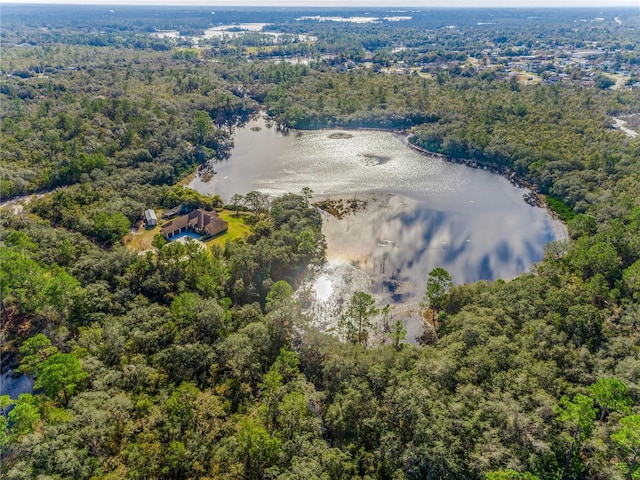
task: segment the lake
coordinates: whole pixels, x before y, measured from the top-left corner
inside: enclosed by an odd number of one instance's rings
[[[329,303],[334,314],[351,292],[361,290],[374,294],[380,305],[390,303],[415,304],[421,300],[429,271],[441,266],[450,272],[456,285],[484,279],[510,279],[527,270],[542,258],[545,245],[552,240],[566,237],[565,227],[544,209],[527,205],[522,196],[528,191],[515,186],[502,176],[424,155],[410,148],[402,137],[391,132],[331,130],[278,132],[275,127],[268,128],[263,119],[256,119],[235,132],[235,147],[230,158],[213,164],[215,175],[211,178],[195,178],[189,186],[203,193],[220,194],[227,203],[233,194],[259,190],[272,196],[301,191],[304,186],[314,191],[314,201],[325,199],[354,199],[366,201],[366,208],[339,220],[323,212],[323,231],[326,237],[328,264],[312,286],[319,310]],[[329,312],[327,322],[332,323],[334,315]]]

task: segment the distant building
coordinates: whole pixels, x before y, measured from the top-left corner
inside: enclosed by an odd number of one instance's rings
[[[215,211],[208,212],[201,209],[197,209],[173,220],[169,222],[162,227],[162,234],[166,239],[170,239],[181,233],[190,232],[194,232],[204,236],[213,236],[228,231],[228,223],[220,218]]]
[[[146,226],[150,228],[155,227],[157,224],[157,219],[155,211],[152,209],[147,209],[144,213]]]
[[[349,60],[345,62],[344,63],[337,66],[337,71],[343,73],[354,69],[357,68],[357,64],[354,62],[350,60]]]

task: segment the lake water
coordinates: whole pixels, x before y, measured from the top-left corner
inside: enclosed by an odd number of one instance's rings
[[[0,395],[8,395],[12,399],[16,400],[21,393],[32,393],[34,382],[32,378],[26,375],[15,375],[12,369],[0,375]]]
[[[260,119],[251,122],[235,132],[235,148],[229,160],[214,163],[215,174],[212,179],[195,178],[189,186],[203,193],[218,194],[227,202],[234,193],[244,194],[254,189],[275,196],[309,187],[314,190],[314,201],[328,198],[365,200],[368,207],[339,220],[323,212],[323,231],[327,240],[329,263],[313,285],[316,302],[330,305],[336,311],[352,291],[365,290],[375,295],[380,305],[387,303],[417,303],[423,296],[428,271],[441,266],[450,272],[456,285],[484,279],[510,279],[525,271],[542,258],[544,246],[551,240],[567,237],[563,225],[551,217],[546,210],[528,205],[522,198],[527,191],[516,187],[499,175],[430,157],[411,149],[401,137],[391,132],[322,130],[318,131],[293,131],[283,134]]]

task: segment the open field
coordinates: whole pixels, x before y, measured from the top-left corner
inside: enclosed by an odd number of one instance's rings
[[[132,232],[123,239],[123,243],[126,247],[135,252],[141,252],[152,249],[152,242],[155,235],[161,232],[161,228],[160,224],[151,229],[145,228],[144,222],[140,221]],[[161,210],[156,210],[157,217],[161,219],[162,212]]]

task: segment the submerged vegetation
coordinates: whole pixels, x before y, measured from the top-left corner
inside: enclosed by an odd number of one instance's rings
[[[10,15],[3,26],[0,88],[2,164],[0,191],[3,200],[37,193],[26,203],[1,209],[0,268],[3,368],[8,365],[35,378],[35,390],[15,398],[0,395],[0,476],[9,479],[192,479],[347,479],[632,479],[640,476],[640,140],[611,128],[614,116],[640,115],[638,91],[576,84],[527,84],[459,63],[458,68],[386,73],[380,68],[419,54],[424,64],[481,59],[487,42],[515,52],[544,43],[599,42],[621,63],[636,65],[640,56],[637,32],[587,23],[577,34],[567,26],[568,13],[544,22],[551,38],[510,16],[503,29],[466,26],[464,37],[430,19],[420,29],[304,20],[276,25],[317,36],[317,43],[286,42],[271,50],[315,56],[308,64],[271,63],[254,58],[262,36],[215,39],[197,49],[148,34],[155,28],[171,28],[171,18],[141,28],[134,14],[96,29],[79,26],[52,7],[49,18],[32,20]],[[229,157],[235,127],[263,108],[282,128],[361,127],[407,129],[416,146],[455,158],[473,159],[506,168],[535,185],[569,226],[570,240],[548,244],[544,260],[518,279],[453,286],[445,269],[431,270],[424,305],[425,332],[417,345],[401,323],[362,291],[344,307],[339,338],[311,329],[293,289],[325,257],[320,214],[310,203],[310,189],[271,199],[256,191],[229,199],[199,195],[177,183],[200,166]],[[219,208],[227,201],[226,219],[244,229],[236,238],[220,237],[210,248],[153,239],[153,248],[139,256],[122,243],[147,208]],[[229,11],[229,22],[256,21],[249,10]],[[390,52],[397,42],[423,50]],[[263,14],[276,24],[278,9]]]
[[[355,199],[329,199],[323,200],[314,204],[315,206],[337,218],[340,219],[350,214],[366,208],[368,202],[364,200]]]

